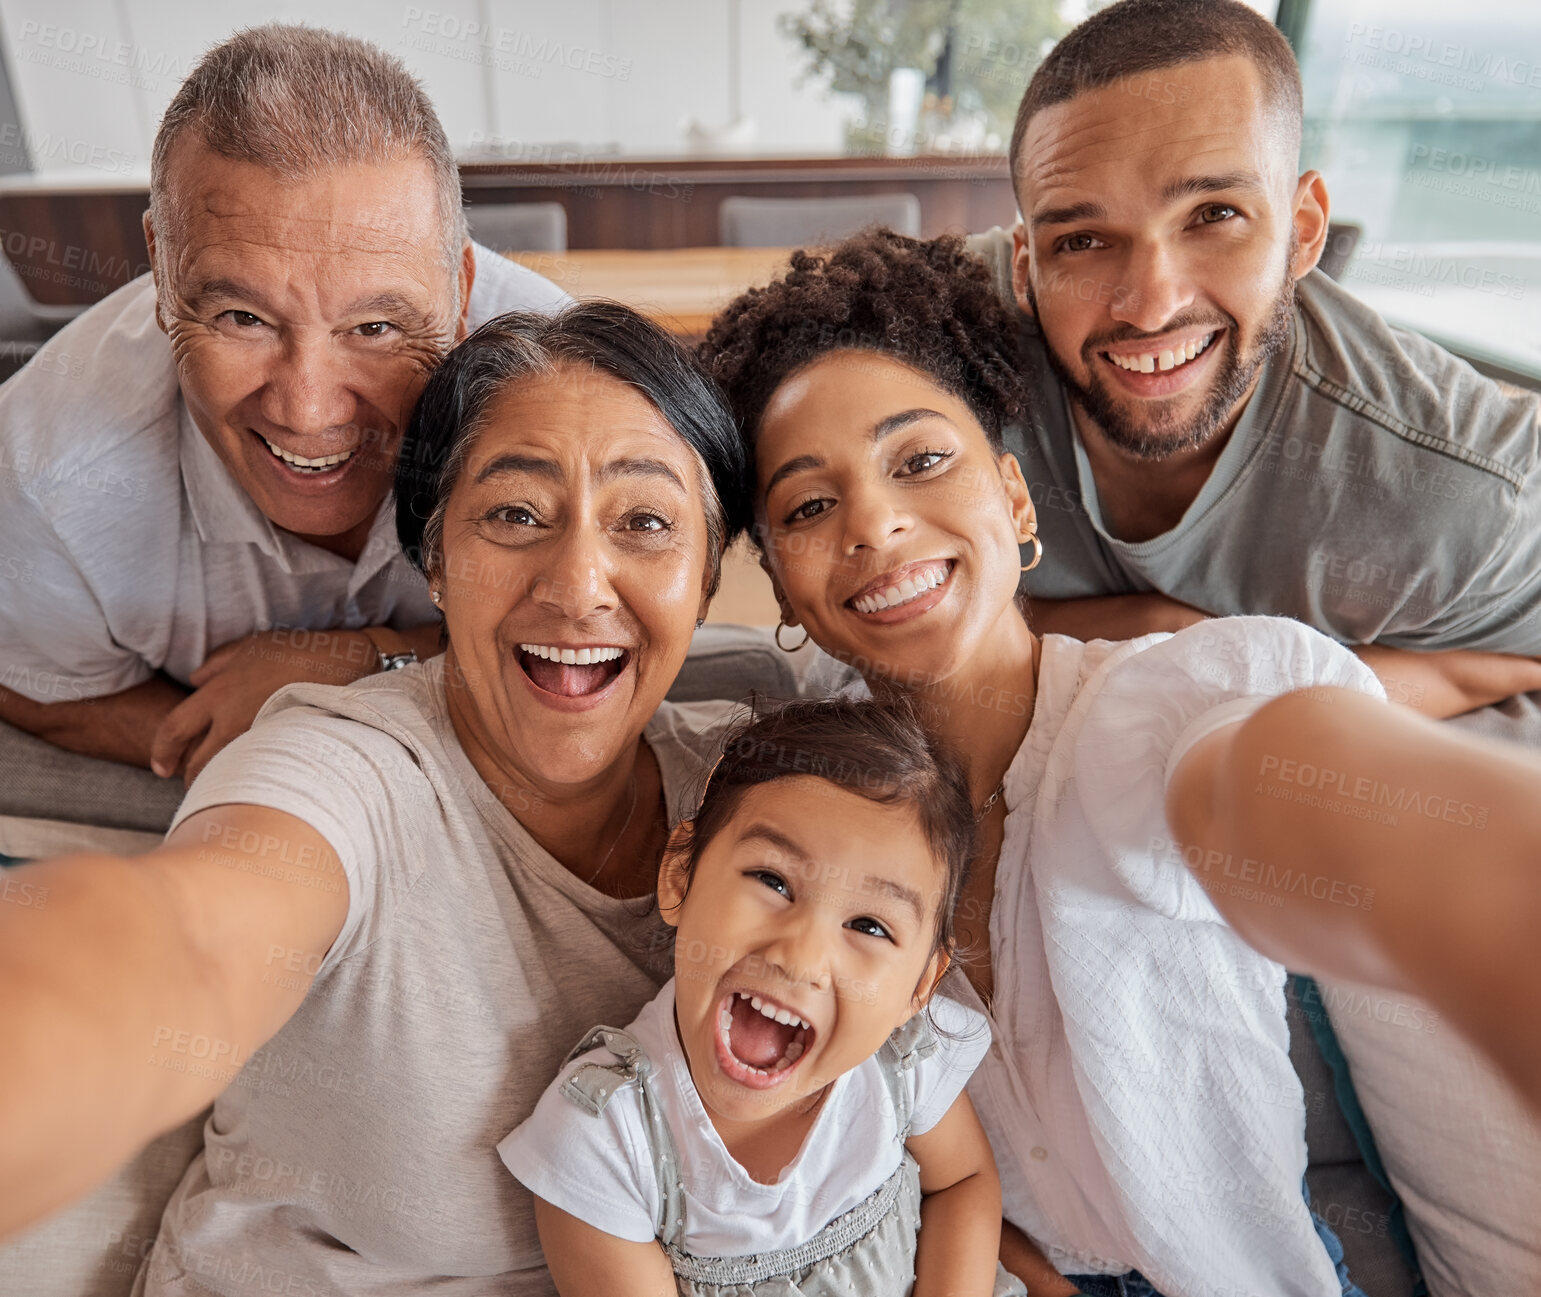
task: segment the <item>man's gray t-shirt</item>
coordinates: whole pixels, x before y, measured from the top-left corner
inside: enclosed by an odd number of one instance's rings
[[[1027,418],[1007,432],[1007,445],[1018,455],[1037,510],[1044,561],[1026,580],[1033,596],[1060,599],[1157,591],[1214,614],[1273,614],[1296,618],[1340,641],[1424,649],[1473,648],[1541,655],[1541,493],[1533,480],[1541,457],[1541,396],[1507,390],[1421,336],[1398,329],[1315,270],[1299,282],[1289,341],[1270,361],[1211,475],[1176,527],[1152,539],[1134,544],[1112,537],[1102,520],[1093,475],[1072,423],[1068,398],[1048,363],[1043,337],[1032,320],[1022,315],[1022,339],[1033,403]],[[1011,232],[997,228],[968,242],[991,266],[1003,297],[1010,301]]]
[[[41,703],[71,701],[121,692],[162,671],[184,685],[213,649],[273,627],[321,629],[422,625],[437,619],[423,579],[399,550],[391,497],[383,502],[356,563],[279,530],[263,515],[195,425],[182,398],[169,342],[154,322],[154,285],[146,274],[91,308],[52,339],[0,389],[0,685]],[[467,326],[514,309],[553,311],[571,300],[560,288],[523,267],[478,246]]]
[[[251,730],[218,754],[195,783],[177,820],[219,804],[246,803],[281,809],[316,828],[340,863],[273,860],[273,866],[349,892],[348,917],[295,1016],[237,1072],[213,1106],[204,1145],[167,1206],[156,1243],[139,1277],[136,1294],[372,1294],[551,1294],[528,1194],[501,1165],[495,1144],[530,1114],[572,1045],[593,1025],[629,1023],[673,972],[668,933],[651,901],[615,901],[587,886],[540,847],[479,777],[456,740],[445,709],[442,658],[343,688],[298,684],[275,694]],[[662,706],[644,734],[660,768],[670,824],[688,814],[733,703]],[[280,950],[267,973],[274,978],[298,975]]]

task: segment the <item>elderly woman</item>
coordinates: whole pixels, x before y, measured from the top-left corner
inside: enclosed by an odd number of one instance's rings
[[[673,340],[629,309],[595,303],[547,317],[500,316],[458,346],[429,382],[413,418],[398,470],[398,528],[446,620],[444,656],[346,688],[303,685],[284,692],[197,779],[163,848],[135,860],[81,857],[21,868],[12,877],[48,891],[46,908],[1,906],[0,1234],[78,1196],[150,1138],[214,1102],[203,1147],[171,1200],[135,1292],[419,1293],[550,1293],[528,1194],[500,1165],[494,1144],[529,1114],[581,1028],[633,1018],[670,972],[652,897],[660,853],[711,744],[706,730],[721,710],[678,708],[663,702],[716,584],[743,464],[738,438],[715,389]]]
[[[873,693],[909,693],[968,760],[982,844],[958,911],[959,945],[975,955],[945,989],[990,1016],[996,1043],[968,1086],[1000,1165],[1006,1223],[1001,1258],[1036,1294],[1138,1297],[1215,1292],[1324,1297],[1358,1293],[1343,1273],[1341,1246],[1302,1198],[1304,1098],[1288,1057],[1282,968],[1247,942],[1300,966],[1390,986],[1415,985],[1442,933],[1470,952],[1492,933],[1514,951],[1515,924],[1496,897],[1523,897],[1537,824],[1534,771],[1381,701],[1377,678],[1348,651],[1294,621],[1228,618],[1121,644],[1033,634],[1021,579],[1042,558],[1033,499],[1000,429],[1028,403],[1011,347],[1012,330],[985,271],[954,238],[922,243],[880,231],[856,237],[822,257],[798,254],[782,280],[738,299],[713,326],[704,353],[735,407],[753,464],[756,532],[784,614],[778,642],[796,652],[800,633],[860,672]],[[1372,665],[1453,711],[1484,703],[1440,678],[1486,677],[1495,697],[1536,664],[1488,655],[1375,655]],[[1439,806],[1490,805],[1505,829],[1473,838],[1472,819],[1355,815],[1354,789],[1424,787],[1432,762],[1439,762]],[[1497,888],[1481,905],[1439,903],[1444,862],[1479,850]],[[1465,966],[1459,979],[1469,1007],[1507,984],[1502,968]],[[1538,1076],[1537,1050],[1506,1046],[1514,1073]],[[1353,774],[1335,799],[1312,782],[1327,769]],[[1409,879],[1436,903],[1416,909]]]

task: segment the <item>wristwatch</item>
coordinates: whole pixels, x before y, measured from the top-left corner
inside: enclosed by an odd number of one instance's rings
[[[390,652],[381,643],[379,638],[369,628],[361,631],[375,649],[378,661],[378,671],[384,672],[396,670],[415,664],[419,661],[415,652],[409,648],[404,651]],[[391,632],[391,637],[396,639],[398,643],[403,642],[401,637]]]

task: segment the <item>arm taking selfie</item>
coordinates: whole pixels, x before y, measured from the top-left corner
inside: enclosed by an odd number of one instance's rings
[[[1211,897],[1237,932],[1262,952],[1296,970],[1415,993],[1457,1022],[1541,1111],[1541,1032],[1515,1030],[1515,1022],[1541,1022],[1541,966],[1533,957],[1534,935],[1541,927],[1541,760],[1523,748],[1472,738],[1402,709],[1341,689],[1313,689],[1273,699],[1244,722],[1216,732],[1193,746],[1170,776],[1166,813],[1176,836],[1189,847],[1258,861],[1256,886]],[[1278,885],[1291,869],[1327,879],[1318,898]],[[1321,788],[1324,768],[1332,771],[1331,795],[1302,795]],[[1389,805],[1396,813],[1365,813]]]
[[[349,889],[308,886],[299,869],[275,867],[275,860],[319,862],[317,868],[337,867],[330,846],[309,825],[287,814],[255,806],[226,805],[193,814],[158,851],[139,857],[78,856],[4,870],[0,925],[0,1030],[7,1058],[0,1070],[0,1239],[85,1194],[151,1139],[200,1111],[296,1010],[310,986],[308,974],[265,979],[277,950],[288,968],[314,970],[337,936],[347,912]]]

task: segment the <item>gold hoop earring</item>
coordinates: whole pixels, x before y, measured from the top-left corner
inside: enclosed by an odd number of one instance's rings
[[[1028,541],[1033,545],[1034,555],[1031,562],[1022,566],[1020,570],[1024,573],[1032,570],[1038,566],[1043,556],[1043,547],[1035,529],[1029,532]]]
[[[780,633],[788,626],[783,622],[778,622],[776,629],[773,636],[777,647],[786,653],[794,653],[807,646],[810,637],[805,627],[805,639],[796,645],[789,648],[781,642]]]

